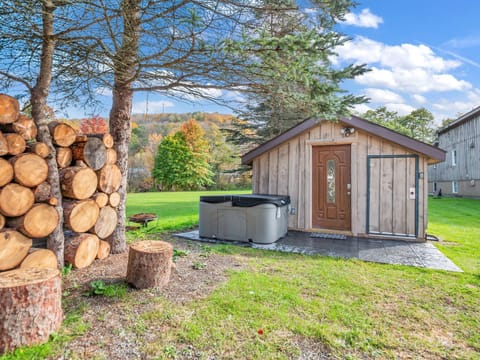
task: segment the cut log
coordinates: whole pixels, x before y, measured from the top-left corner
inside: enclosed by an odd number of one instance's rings
[[[46,180],[48,176],[48,166],[46,160],[39,156],[35,154],[29,153],[24,153],[18,155],[14,157],[9,160],[12,165],[13,165],[15,181],[20,184],[29,187],[34,187],[38,185]]]
[[[12,165],[6,160],[2,158],[0,158],[0,187],[1,187],[7,184],[12,181],[14,173],[14,171]]]
[[[173,249],[172,245],[166,242],[158,241],[140,241],[130,246],[129,250],[127,272],[126,280],[134,286],[139,289],[165,286],[169,281],[172,265]]]
[[[36,138],[37,134],[37,127],[34,121],[29,117],[24,115],[20,115],[14,123],[4,125],[1,127],[4,132],[13,132],[18,134],[26,140],[31,140]]]
[[[24,215],[32,206],[34,202],[34,195],[31,189],[15,183],[8,184],[0,190],[0,213],[6,216],[13,217]]]
[[[94,226],[98,219],[100,210],[98,206],[94,200],[73,201],[64,199],[63,203],[64,211],[64,215],[65,227],[75,232],[80,233],[86,232]]]
[[[101,170],[97,171],[98,179],[98,189],[106,193],[110,194],[118,190],[121,184],[122,176],[120,169],[117,165],[105,165]]]
[[[3,156],[8,154],[8,143],[4,135],[0,132],[0,156]]]
[[[96,138],[101,140],[107,149],[112,148],[114,144],[114,140],[112,135],[108,133],[103,134],[101,133],[93,133],[91,134],[87,134],[83,135],[86,136],[88,138]]]
[[[6,124],[13,123],[18,118],[19,114],[19,101],[14,98],[10,96],[4,94],[0,94],[0,124]]]
[[[57,225],[59,220],[59,216],[54,206],[46,204],[35,204],[25,215],[7,220],[7,225],[12,228],[16,229],[26,236],[34,238],[40,238],[45,237],[51,234]]]
[[[101,207],[98,218],[95,224],[89,232],[96,234],[100,239],[105,239],[111,235],[114,231],[117,226],[118,218],[116,211],[112,207],[106,206],[102,208]]]
[[[117,153],[114,149],[110,148],[106,150],[106,164],[112,165],[116,163],[117,159]]]
[[[86,142],[88,140],[88,136],[83,134],[79,134],[76,136],[75,143],[80,142]]]
[[[101,169],[105,165],[106,157],[106,150],[105,146],[101,140],[97,138],[93,137],[84,142],[80,142],[74,143],[71,147],[74,160],[82,160],[90,167],[95,171]]]
[[[81,234],[68,238],[66,241],[64,257],[66,262],[72,265],[77,268],[83,268],[90,265],[95,259],[97,255],[99,246],[99,240],[97,236],[93,234]]]
[[[99,248],[97,254],[97,259],[98,259],[102,260],[107,258],[110,254],[110,249],[111,249],[110,245],[107,241],[101,240],[99,242]]]
[[[58,199],[54,197],[53,197],[50,184],[46,182],[43,182],[33,189],[34,196],[35,198],[35,202],[40,203],[47,203],[55,207],[58,203]]]
[[[47,158],[50,153],[50,149],[47,144],[46,144],[42,142],[36,142],[32,144],[27,144],[27,149],[32,153],[34,153],[43,158]]]
[[[12,230],[2,230],[0,233],[0,271],[9,270],[14,268],[19,265],[26,256],[27,256],[28,252],[32,245],[32,240],[26,237],[19,232]],[[1,300],[0,304],[2,304]]]
[[[57,259],[54,252],[48,249],[44,249],[32,248],[26,258],[21,262],[20,268],[44,268],[57,269]]]
[[[21,346],[27,346],[48,341],[50,335],[59,330],[62,322],[63,314],[61,303],[62,293],[62,288],[60,272],[56,269],[25,268],[10,271],[0,274],[0,302],[2,310],[0,314],[0,353],[12,350]]]
[[[4,136],[7,142],[8,152],[11,155],[17,155],[23,153],[26,149],[26,143],[22,136],[18,134],[14,133],[7,133],[9,134],[4,134]]]
[[[71,165],[73,157],[72,154],[72,150],[68,147],[58,147],[56,150],[56,159],[58,166],[60,169],[65,168]]]
[[[49,124],[50,132],[54,143],[59,146],[68,147],[74,143],[76,138],[76,133],[75,129],[66,123],[53,122]]]
[[[113,192],[113,193],[109,195],[109,205],[113,207],[117,207],[119,205],[120,201],[120,194],[117,192]]]
[[[62,192],[63,196],[80,200],[86,199],[93,195],[97,187],[97,176],[93,170],[87,167],[73,166],[75,167],[68,167],[59,171]]]
[[[99,207],[100,208],[102,208],[106,206],[109,202],[109,197],[107,194],[100,192],[98,192],[93,195],[93,198]]]
[[[4,228],[6,221],[5,217],[1,214],[0,215],[0,230],[2,230]]]

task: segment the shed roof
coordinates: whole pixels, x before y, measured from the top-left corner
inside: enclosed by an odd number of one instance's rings
[[[418,153],[423,154],[435,162],[441,162],[445,160],[445,151],[441,149],[414,139],[382,126],[356,116],[340,118],[339,120],[343,123],[371,134],[385,139]],[[304,132],[316,126],[321,120],[317,118],[309,118],[274,138],[260,145],[242,156],[242,164],[252,165],[253,159],[261,155]]]
[[[461,116],[453,122],[439,130],[437,134],[441,134],[446,132],[460,125],[473,119],[478,116],[480,116],[480,106],[475,108],[469,112]]]

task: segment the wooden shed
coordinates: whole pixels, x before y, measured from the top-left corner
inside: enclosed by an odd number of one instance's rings
[[[242,163],[253,167],[253,194],[269,194],[290,195],[291,207],[289,217],[289,228],[293,230],[334,233],[365,237],[424,239],[427,222],[428,165],[444,161],[445,157],[444,151],[358,117],[353,116],[334,122],[310,118],[242,156]]]

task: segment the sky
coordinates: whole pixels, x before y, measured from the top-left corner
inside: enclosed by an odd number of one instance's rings
[[[384,106],[402,115],[410,113],[413,109],[424,107],[433,113],[437,123],[446,118],[455,118],[480,105],[480,26],[478,26],[478,15],[480,11],[480,0],[359,0],[358,6],[347,16],[345,22],[339,24],[337,29],[353,39],[338,50],[338,65],[346,65],[351,63],[366,64],[372,71],[344,84],[343,88],[356,95],[364,95],[371,99],[369,103],[360,105],[355,109],[360,112]],[[203,101],[181,102],[153,93],[135,95],[133,109],[133,113],[177,113],[198,111],[232,113],[231,109]],[[100,115],[107,116],[109,107],[109,94],[102,99],[106,106]],[[84,112],[78,109],[71,109],[69,117],[81,117]],[[215,95],[219,97],[233,95],[218,90]]]

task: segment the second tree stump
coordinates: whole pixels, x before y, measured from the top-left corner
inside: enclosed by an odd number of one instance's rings
[[[134,286],[139,289],[165,286],[169,281],[171,271],[173,255],[173,249],[172,245],[166,242],[158,241],[141,241],[130,246],[128,258],[127,276],[126,280]]]

